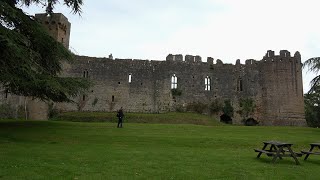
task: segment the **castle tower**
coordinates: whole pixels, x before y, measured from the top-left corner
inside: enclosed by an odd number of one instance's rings
[[[36,14],[35,16],[36,20],[40,22],[43,26],[53,38],[64,45],[64,47],[68,49],[69,47],[70,32],[71,24],[68,20],[63,14],[59,13],[55,13],[50,16],[48,16],[45,14]],[[27,103],[28,115],[30,119],[37,120],[47,120],[48,118],[48,106],[46,102],[40,100],[29,98],[28,97]]]
[[[35,17],[40,23],[44,25],[44,26],[52,37],[63,44],[67,49],[69,48],[70,34],[71,24],[68,20],[63,14],[59,13],[55,13],[50,16],[47,16],[47,14],[36,14]]]
[[[305,126],[306,124],[304,113],[304,99],[303,95],[302,74],[301,54],[297,51],[292,57],[289,51],[285,50],[281,50],[279,55],[275,55],[273,51],[268,51],[267,53],[261,62],[260,70],[261,74],[261,84],[262,106],[261,110],[263,115],[263,125],[284,125],[301,126]]]

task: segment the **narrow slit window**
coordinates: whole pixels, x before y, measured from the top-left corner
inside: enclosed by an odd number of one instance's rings
[[[83,71],[83,76],[84,78],[88,78],[88,72],[89,74],[88,70],[84,70],[86,71]]]
[[[211,89],[211,85],[210,78],[208,75],[205,79],[205,91],[210,91]]]
[[[243,91],[243,80],[240,78],[238,81],[237,91]]]
[[[82,100],[85,101],[86,100],[86,96],[84,95],[83,94]]]
[[[177,78],[175,74],[174,73],[171,79],[171,89],[177,89]]]
[[[116,101],[115,100],[115,97],[113,95],[112,97],[112,102]]]
[[[5,90],[5,99],[9,98],[8,97],[8,95],[9,91],[7,90]]]
[[[128,78],[128,82],[131,83],[132,81],[132,74],[130,73]]]

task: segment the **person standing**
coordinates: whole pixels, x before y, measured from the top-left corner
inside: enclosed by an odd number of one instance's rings
[[[118,123],[117,128],[122,128],[123,119],[124,115],[122,107],[118,110],[117,115],[118,119]]]

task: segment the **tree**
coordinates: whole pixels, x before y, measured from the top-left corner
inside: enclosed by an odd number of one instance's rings
[[[17,5],[23,5],[28,6],[32,4],[41,4],[46,6],[46,12],[49,16],[53,13],[54,5],[60,1],[57,0],[1,0],[0,3],[0,87],[13,94],[38,98],[42,100],[51,100],[55,102],[72,102],[71,98],[76,96],[85,91],[90,87],[90,82],[82,78],[61,77],[59,75],[62,70],[62,61],[72,62],[74,55],[61,44],[51,37],[41,25],[35,20],[33,16],[29,16],[19,9]],[[82,0],[63,0],[64,4],[69,7],[75,13],[81,13]]]
[[[320,68],[320,57],[314,57],[309,59],[303,63],[303,67],[308,67],[310,72],[311,71],[317,73],[319,72]],[[318,75],[314,78],[313,78],[311,82],[310,81],[311,87],[308,93],[312,93],[319,88],[320,84],[320,75]]]
[[[305,113],[306,119],[308,126],[315,127],[320,127],[320,87],[316,87],[313,92],[308,93],[304,95],[305,105]]]
[[[311,87],[307,94],[304,95],[305,105],[305,112],[306,120],[308,125],[314,127],[320,127],[320,75],[318,75],[310,81]],[[315,57],[309,59],[303,63],[303,67],[308,67],[310,71],[314,72],[318,74],[320,69],[320,57]]]

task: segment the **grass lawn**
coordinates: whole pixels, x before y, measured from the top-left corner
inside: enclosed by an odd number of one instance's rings
[[[301,165],[295,165],[293,158],[286,158],[279,160],[274,164],[270,163],[272,158],[264,155],[259,159],[255,158],[257,154],[252,149],[261,148],[263,140],[275,140],[291,142],[295,151],[309,148],[308,143],[320,141],[320,130],[312,128],[284,127],[264,127],[226,126],[212,126],[177,124],[159,124],[125,123],[123,128],[115,128],[117,124],[108,122],[100,123],[69,122],[57,121],[44,121],[40,122],[30,121],[0,121],[0,179],[318,179],[320,175],[320,156],[310,156],[306,162],[299,158]]]

